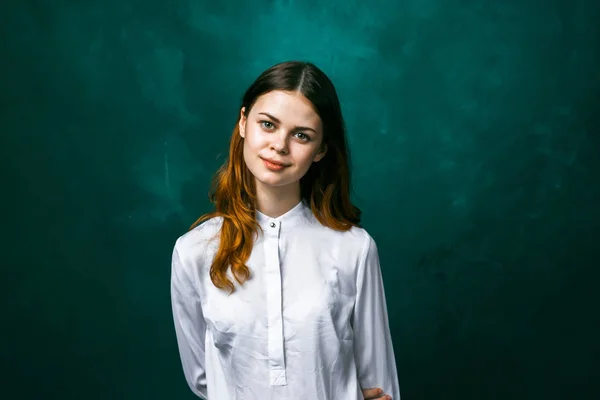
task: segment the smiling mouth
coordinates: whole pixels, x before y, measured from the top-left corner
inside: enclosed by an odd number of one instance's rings
[[[286,165],[281,164],[272,162],[261,158],[265,164],[267,168],[268,168],[271,170],[275,170],[275,171],[283,169],[287,167]]]

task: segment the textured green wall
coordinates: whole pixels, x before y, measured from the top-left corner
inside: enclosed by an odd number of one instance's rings
[[[2,255],[2,399],[192,399],[180,369],[169,305],[170,252],[175,238],[210,207],[206,196],[211,175],[222,162],[243,89],[267,66],[288,59],[308,59],[323,68],[337,84],[347,122],[354,158],[356,203],[364,210],[364,224],[379,244],[402,389],[404,399],[580,399],[590,394],[600,358],[598,301],[600,204],[600,141],[596,125],[600,102],[598,5],[593,1],[472,1],[456,0],[350,1],[222,1],[91,0],[87,1],[5,1],[0,8],[0,112],[3,246]]]

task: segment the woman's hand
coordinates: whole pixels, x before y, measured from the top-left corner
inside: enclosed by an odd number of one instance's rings
[[[377,400],[392,400],[392,397],[386,394],[384,394],[382,389],[380,388],[371,388],[369,389],[362,389],[362,392],[365,400],[370,400],[368,399]]]

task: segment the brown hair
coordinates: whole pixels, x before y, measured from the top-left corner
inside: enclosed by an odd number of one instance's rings
[[[313,213],[320,223],[332,229],[343,231],[348,230],[353,226],[360,226],[361,210],[352,204],[350,199],[351,185],[350,154],[346,137],[345,126],[337,93],[330,79],[321,70],[310,62],[288,61],[273,66],[266,70],[252,83],[243,96],[241,107],[245,107],[246,117],[258,98],[262,95],[274,90],[295,91],[306,97],[313,105],[323,124],[323,145],[327,145],[327,154],[318,162],[313,163],[307,172],[300,180],[301,196],[310,206]],[[213,177],[209,198],[215,206],[215,211],[203,215],[191,226],[190,230],[204,221],[214,217],[223,217],[220,233],[220,243],[210,269],[210,276],[214,285],[219,288],[230,287],[232,294],[235,289],[227,274],[227,269],[231,267],[233,275],[240,285],[250,277],[250,271],[245,264],[251,253],[254,242],[254,235],[261,229],[255,217],[256,203],[255,180],[245,164],[243,156],[243,139],[239,134],[239,126],[236,122],[229,144],[229,157]]]

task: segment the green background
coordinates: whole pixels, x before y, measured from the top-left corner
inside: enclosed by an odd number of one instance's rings
[[[379,244],[403,399],[596,399],[600,354],[598,305],[600,202],[600,143],[596,117],[600,109],[599,8],[594,1],[454,1],[428,0],[378,1],[253,1],[137,0],[44,1],[3,1],[0,11],[0,111],[2,200],[2,399],[192,399],[179,364],[169,302],[170,259],[173,242],[201,214],[211,209],[207,197],[210,177],[223,161],[243,91],[264,68],[289,58],[313,61],[336,83],[347,122],[354,164],[354,199],[364,213],[364,225]]]

